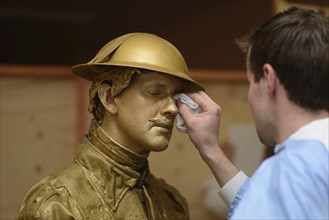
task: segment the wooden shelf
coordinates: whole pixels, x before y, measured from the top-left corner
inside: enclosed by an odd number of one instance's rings
[[[33,77],[74,77],[74,76],[71,70],[71,66],[42,65],[23,65],[19,64],[15,65],[11,64],[1,64],[0,71],[0,76],[13,77],[26,77],[24,76]],[[247,82],[246,78],[245,71],[241,70],[242,71],[236,70],[217,70],[195,69],[191,69],[190,72],[191,77],[197,81],[208,82]]]
[[[68,77],[72,77],[73,75],[71,69],[72,68],[68,66],[46,65],[23,65],[19,64],[15,65],[11,64],[1,64],[0,67],[0,76],[17,77],[27,76],[32,77],[64,77],[62,76]]]

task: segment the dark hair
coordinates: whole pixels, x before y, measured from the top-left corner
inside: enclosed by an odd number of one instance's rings
[[[289,99],[298,105],[304,108],[315,111],[324,109],[329,111],[329,18],[321,13],[306,9],[296,7],[292,7],[285,11],[277,14],[252,33],[246,37],[237,42],[241,49],[245,51],[249,51],[248,61],[256,83],[263,77],[263,64],[270,63],[275,70],[280,81],[286,89]]]
[[[95,120],[100,124],[101,124],[105,114],[105,109],[98,95],[96,93],[94,96],[90,97],[91,100],[94,104],[94,108],[91,109],[91,113],[92,113]],[[122,73],[126,71],[131,71],[132,69],[133,68],[117,67],[113,68],[113,67],[108,70],[109,69],[104,69],[103,71],[108,74],[107,71],[110,71],[115,74],[119,74],[115,71],[119,71]],[[132,85],[136,80],[137,74],[133,74],[130,79],[128,86]],[[111,87],[114,85],[112,85],[114,82],[115,85],[116,81],[109,80],[105,80],[100,83],[102,84],[107,84],[111,86]],[[122,87],[124,88],[120,88],[119,94],[120,93],[126,89],[126,87]],[[97,80],[91,85],[91,89],[89,90],[92,90],[93,85]],[[134,71],[136,70],[134,69],[133,69]]]
[[[100,125],[104,117],[105,111],[105,109],[98,95],[95,95],[94,99],[95,107],[92,111],[93,116],[96,121],[97,121]],[[112,81],[105,81],[101,84],[107,84],[111,86],[112,86]]]

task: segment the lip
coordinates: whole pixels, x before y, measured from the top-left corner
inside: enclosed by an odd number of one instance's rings
[[[171,129],[173,125],[172,124],[168,124],[154,123],[155,126],[162,127],[167,129]]]

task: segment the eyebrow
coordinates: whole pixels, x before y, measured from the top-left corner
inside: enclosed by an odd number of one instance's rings
[[[163,81],[156,80],[154,81],[149,81],[151,82],[147,83],[146,88],[151,88],[164,89],[170,87],[170,90],[171,88],[173,94],[180,93],[184,87],[183,84],[177,82],[177,83],[170,81]]]
[[[165,78],[159,79],[154,79],[147,82],[147,86],[156,86],[167,87],[170,85],[172,85],[176,92],[177,91],[181,90],[184,86],[184,82],[181,79],[174,76],[166,75],[165,74],[166,78],[164,79]],[[142,74],[145,74],[143,75],[139,75],[135,78],[141,78],[145,77],[148,72]]]
[[[160,89],[164,89],[169,87],[169,85],[164,83],[165,82],[153,81],[149,81],[151,82],[147,82],[144,86],[144,88]]]

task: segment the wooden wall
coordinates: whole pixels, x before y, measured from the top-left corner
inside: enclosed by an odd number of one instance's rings
[[[26,77],[13,78],[11,77],[7,78],[1,77],[0,83],[1,91],[1,121],[0,125],[1,133],[0,143],[1,147],[1,219],[13,219],[25,192],[32,184],[63,166],[69,163],[72,159],[76,140],[75,131],[75,94],[74,81],[65,79],[32,78]]]
[[[1,93],[1,104],[0,108],[1,120],[1,219],[13,219],[25,193],[36,182],[72,161],[76,144],[88,128],[90,117],[87,113],[88,83],[71,76],[69,67],[7,66],[2,65],[0,83]],[[219,200],[215,192],[209,195],[210,190],[218,187],[212,182],[212,175],[189,140],[186,134],[181,134],[175,130],[169,147],[165,152],[151,153],[150,160],[151,170],[157,177],[162,178],[179,189],[189,202],[191,219],[219,219],[226,216],[226,210],[221,201],[217,201],[218,205],[215,211],[205,201]],[[229,152],[233,149],[233,160],[250,175],[262,159],[262,148],[256,148],[252,146],[240,146],[236,140],[248,140],[254,143],[257,137],[249,135],[253,128],[252,121],[246,98],[247,89],[248,85],[243,72],[233,72],[229,71],[213,72],[198,70],[191,70],[192,75],[205,86],[207,92],[217,103],[223,106],[221,137],[224,147],[228,147]]]
[[[32,2],[9,1],[2,3],[1,14],[2,33],[0,37],[2,44],[1,62],[10,63],[39,64],[35,66],[0,65],[0,102],[1,198],[0,219],[13,219],[25,192],[36,182],[72,161],[76,144],[88,128],[90,117],[87,112],[88,83],[73,77],[69,66],[38,66],[41,64],[68,65],[90,59],[103,43],[121,34],[134,31],[143,31],[152,32],[164,37],[176,45],[185,56],[193,77],[204,85],[208,93],[223,109],[220,131],[222,146],[235,163],[250,175],[263,159],[264,150],[258,140],[253,124],[246,97],[248,87],[243,71],[226,71],[225,69],[244,69],[244,57],[233,44],[233,39],[246,33],[272,14],[300,2],[309,7],[324,10],[328,15],[328,0],[276,0],[266,1],[260,0],[222,1],[205,1],[200,5],[176,5],[164,4],[166,10],[155,3],[142,5],[135,3],[139,8],[131,7],[132,11],[144,11],[137,16],[133,13],[126,13],[122,18],[121,13],[127,10],[124,2],[117,2],[116,9],[109,13],[109,7],[99,10],[100,6],[92,2],[92,8],[74,5],[74,12],[70,11],[70,3],[47,6],[48,2],[40,5],[36,0],[34,7]],[[218,219],[225,218],[227,210],[216,194],[217,187],[210,172],[200,158],[198,153],[185,134],[178,133],[175,129],[169,148],[165,152],[152,153],[150,158],[151,171],[179,189],[189,202],[191,219]],[[117,19],[120,16],[120,25],[116,25]]]

